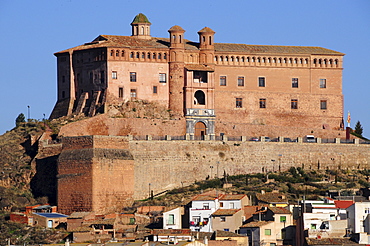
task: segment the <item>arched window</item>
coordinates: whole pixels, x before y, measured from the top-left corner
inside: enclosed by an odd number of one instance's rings
[[[210,35],[209,40],[209,45],[212,45],[212,37]]]
[[[124,49],[123,51],[122,49],[121,56],[124,57],[125,51],[124,53]]]
[[[114,54],[114,50],[111,50],[110,56],[113,56]]]
[[[236,57],[236,62],[239,62],[239,57]]]
[[[194,104],[197,105],[205,105],[205,95],[203,91],[199,90],[195,92],[194,97]]]
[[[143,51],[142,54],[141,58],[144,59],[145,59],[145,53]]]
[[[150,59],[151,57],[151,55],[148,51],[147,55],[147,59]]]
[[[136,54],[136,58],[139,58],[140,57],[140,53],[138,51]]]
[[[225,61],[228,61],[228,56],[226,56],[225,59]]]
[[[182,43],[182,35],[179,35],[179,43]]]
[[[218,57],[216,55],[214,58],[215,63],[216,62],[217,62]]]
[[[232,55],[230,59],[231,61],[232,63],[234,61],[234,57]]]
[[[220,56],[220,60],[222,63],[223,59],[223,56]]]
[[[144,27],[142,27],[141,30],[141,34],[144,35]]]
[[[134,52],[131,52],[130,54],[130,58],[134,58]]]
[[[116,56],[119,57],[119,50],[116,50]]]
[[[165,59],[167,59],[167,54],[165,52],[163,55],[163,59],[167,60]]]
[[[245,60],[244,56],[243,58],[242,56],[242,62],[246,61]]]
[[[158,59],[161,59],[162,55],[160,52],[158,55]]]
[[[156,59],[156,53],[153,53],[153,59]]]

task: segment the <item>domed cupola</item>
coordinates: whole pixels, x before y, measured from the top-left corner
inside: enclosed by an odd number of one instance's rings
[[[150,28],[151,24],[148,19],[144,14],[140,13],[138,15],[137,14],[131,24],[132,28],[132,36],[143,39],[150,39],[151,37],[150,32]]]
[[[184,48],[184,36],[185,30],[181,27],[177,25],[174,25],[176,26],[171,27],[168,31],[170,35],[170,42],[171,48]]]

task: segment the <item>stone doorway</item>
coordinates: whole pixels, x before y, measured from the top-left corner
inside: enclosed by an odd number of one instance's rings
[[[195,125],[194,135],[196,140],[204,140],[205,137],[203,137],[207,134],[206,131],[206,125],[202,122],[197,122]]]

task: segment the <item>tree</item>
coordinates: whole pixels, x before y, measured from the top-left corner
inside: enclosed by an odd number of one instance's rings
[[[25,117],[23,113],[20,113],[17,117],[15,121],[16,123],[16,127],[18,127],[21,123],[25,123]]]
[[[355,128],[355,133],[361,136],[362,136],[363,131],[363,127],[361,125],[360,121],[357,121]]]

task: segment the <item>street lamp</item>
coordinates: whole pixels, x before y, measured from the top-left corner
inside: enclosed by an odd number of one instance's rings
[[[29,105],[27,106],[28,110],[28,123],[30,120],[30,106]]]
[[[211,175],[210,176],[212,180],[212,174],[213,166],[210,166],[210,171]]]

